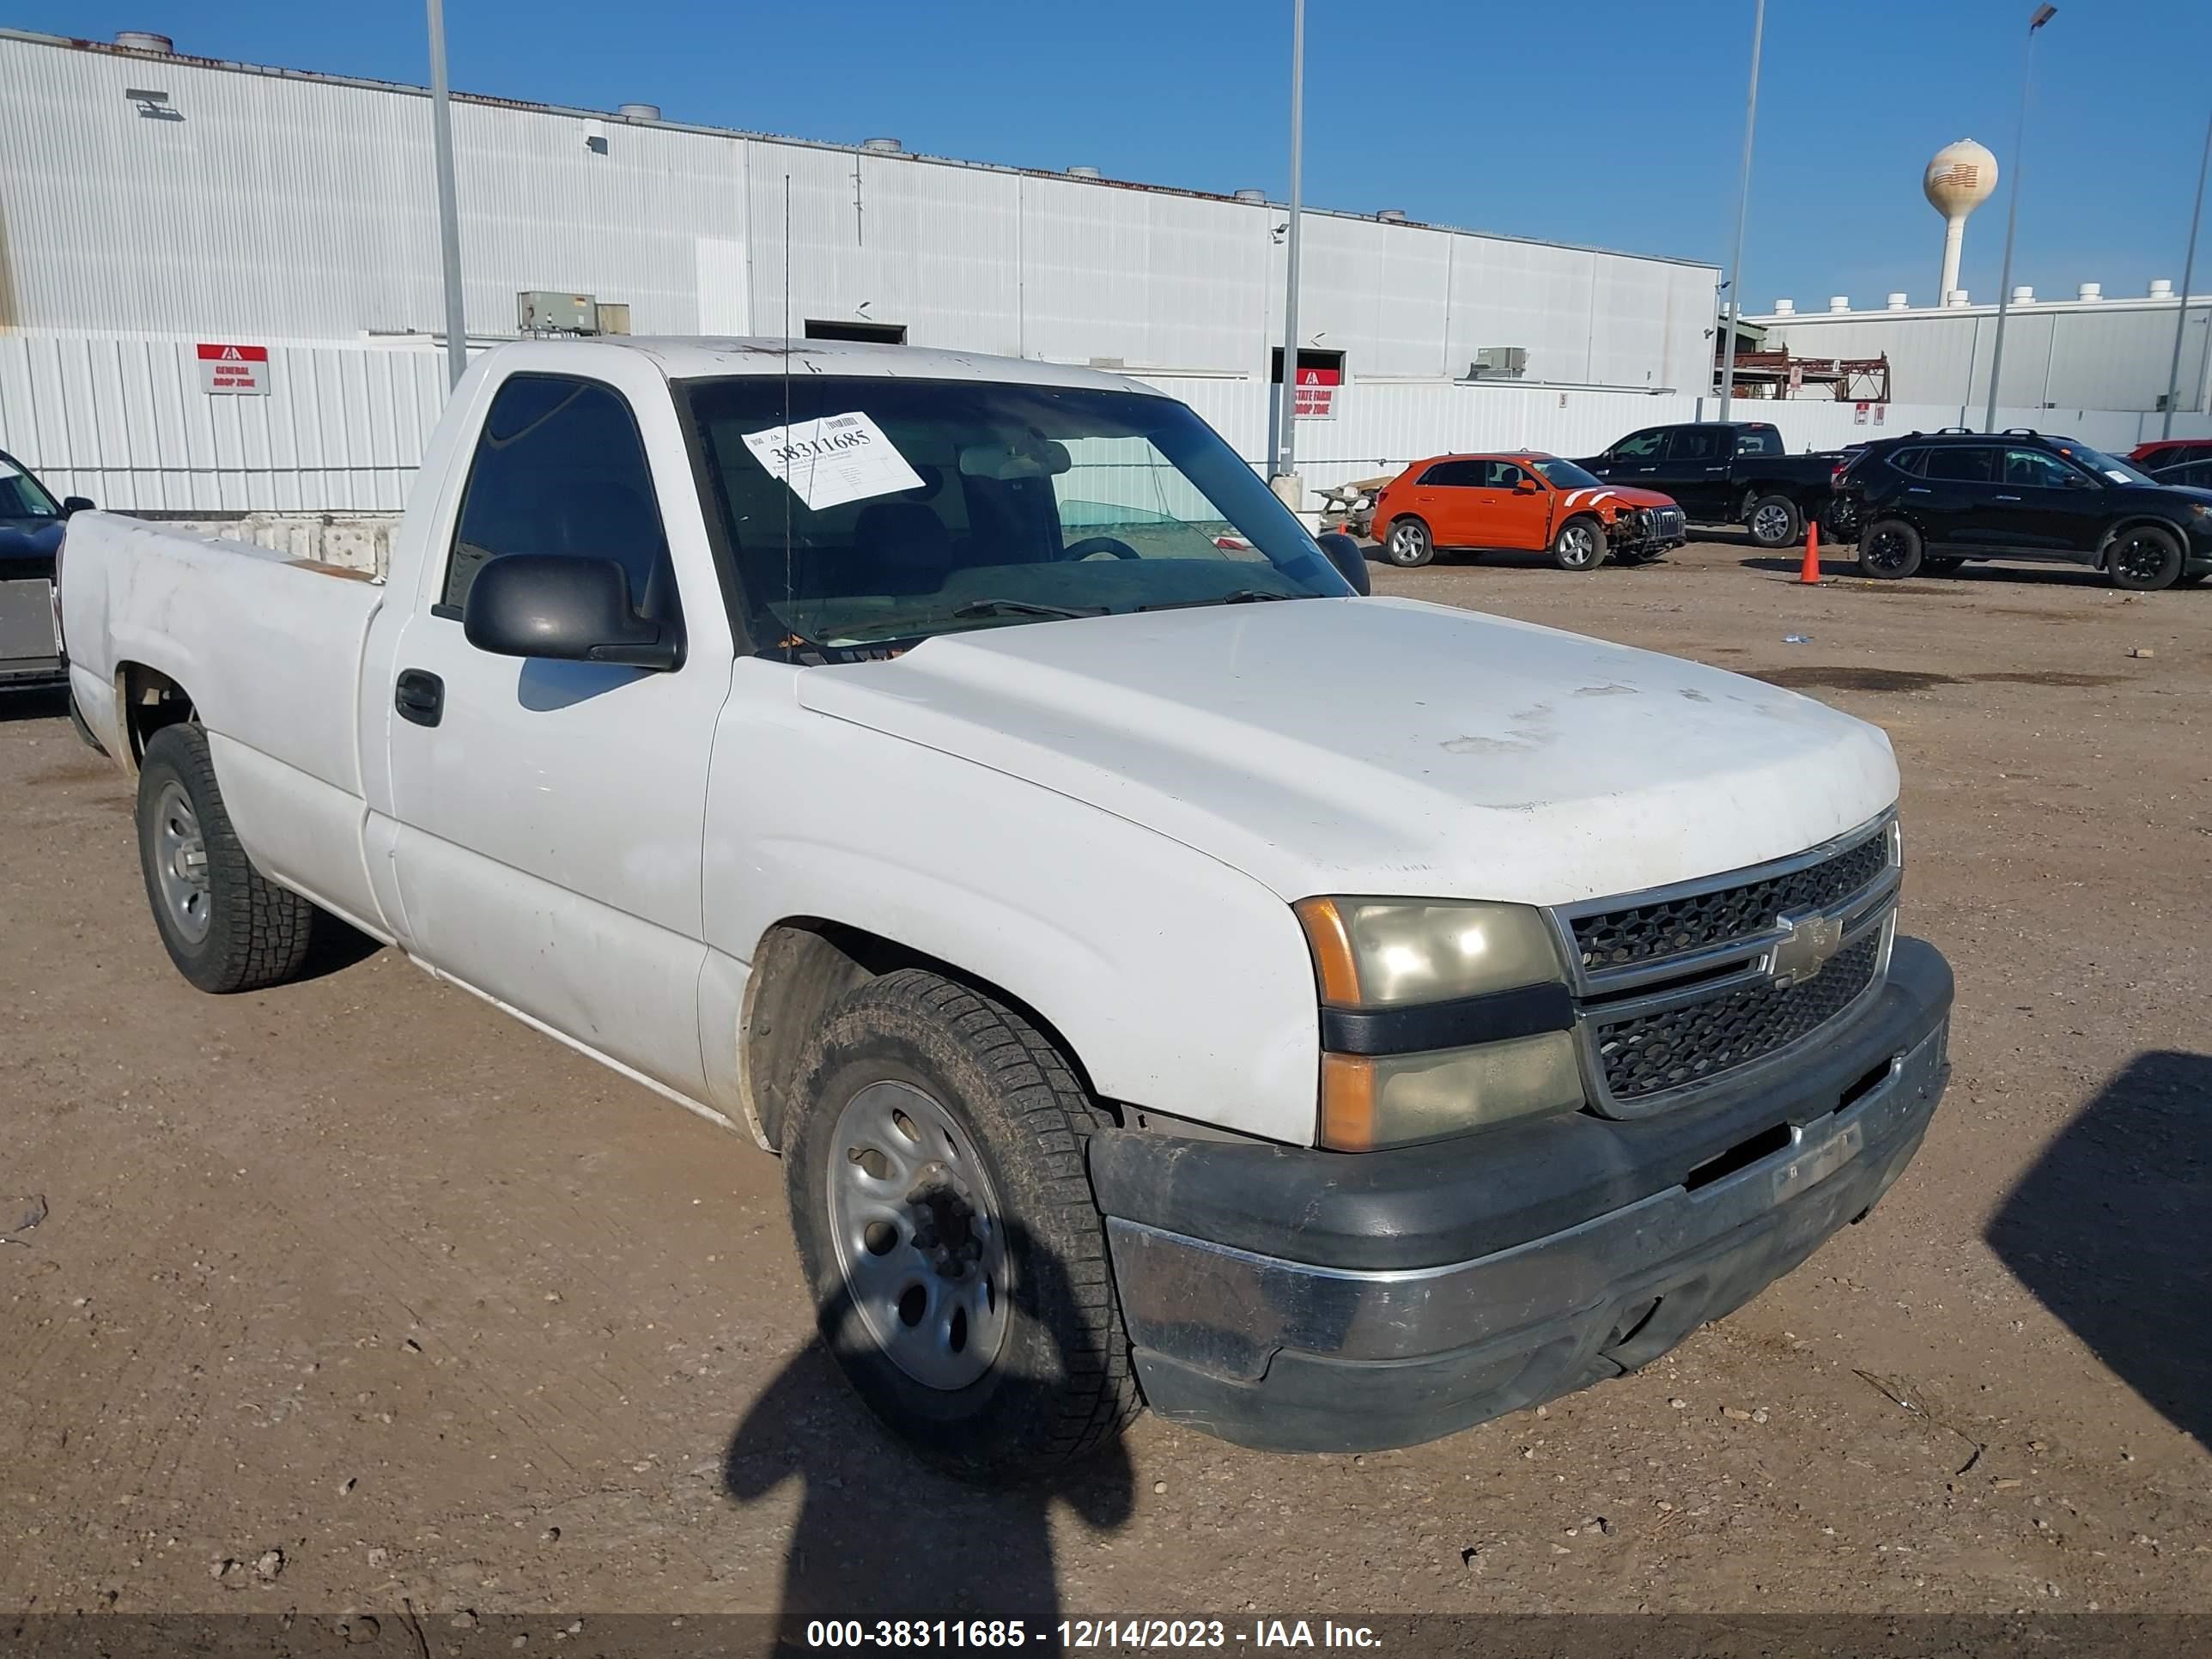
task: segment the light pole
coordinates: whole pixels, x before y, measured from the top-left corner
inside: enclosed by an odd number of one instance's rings
[[[2004,336],[2011,295],[2010,278],[2024,159],[2025,131],[2032,86],[2033,49],[2037,33],[2056,15],[2057,6],[2045,3],[2038,5],[2030,19],[2024,52],[2021,102],[2012,164],[2007,228],[1992,352],[1992,361],[1984,425],[1985,430],[1995,431]]]
[[[2208,170],[2212,170],[2212,118],[2208,118],[2205,148],[2200,168],[2179,297],[2161,433],[2161,437],[2171,437],[2178,391],[2179,369],[2193,271],[2193,264],[2202,215]]]
[[[465,308],[463,298],[450,101],[441,0],[427,0],[433,102],[434,138],[440,220],[442,275],[447,324],[449,384],[457,384],[467,369]]]
[[[1291,110],[1291,143],[1283,357],[1273,477],[1285,479],[1293,473],[1295,463],[1294,425],[1296,411],[1299,331],[1298,314],[1302,176],[1304,31],[1304,0],[1293,0],[1293,25]]]
[[[1734,252],[1730,270],[1719,420],[1725,423],[1730,417],[1737,331],[1743,292],[1742,266],[1763,36],[1765,0],[1756,0]]]

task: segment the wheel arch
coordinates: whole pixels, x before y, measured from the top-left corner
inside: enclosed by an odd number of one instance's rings
[[[2171,536],[2180,544],[2185,567],[2189,555],[2189,542],[2186,529],[2154,513],[2137,512],[2119,519],[2105,530],[2098,546],[2095,562],[2099,568],[2109,568],[2112,552],[2120,537],[2128,531],[2147,527],[2158,529]]]
[[[1119,1121],[1120,1104],[1100,1097],[1080,1054],[1060,1028],[1036,1006],[1004,986],[924,950],[862,927],[817,915],[781,917],[765,931],[755,951],[744,998],[738,1036],[738,1077],[741,1105],[757,1136],[771,1152],[782,1150],[794,1083],[805,1043],[836,1000],[861,986],[902,968],[927,969],[1002,1004],[1035,1027],[1063,1055],[1087,1096]]]
[[[198,708],[189,691],[168,673],[138,661],[125,659],[116,665],[114,682],[118,727],[123,741],[116,758],[130,775],[135,777],[147,745],[155,732],[168,726],[199,720]]]

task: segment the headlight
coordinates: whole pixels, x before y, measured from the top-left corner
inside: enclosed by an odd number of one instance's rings
[[[1437,1139],[1520,1116],[1580,1106],[1583,1095],[1561,960],[1550,928],[1539,910],[1511,904],[1317,897],[1295,906],[1312,951],[1323,1010],[1325,1047],[1321,1082],[1320,1144],[1338,1151],[1367,1151]],[[1332,1028],[1346,1035],[1346,1042],[1328,1042]]]
[[[2192,517],[2200,522],[2212,521],[2212,507],[2203,503],[2191,502],[2188,504],[2188,510]]]

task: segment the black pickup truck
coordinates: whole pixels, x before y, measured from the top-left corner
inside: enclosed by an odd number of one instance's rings
[[[1644,428],[1617,441],[1601,454],[1576,463],[1605,481],[1657,490],[1674,497],[1692,523],[1742,525],[1761,547],[1783,548],[1802,541],[1808,518],[1817,517],[1826,535],[1848,540],[1854,528],[1847,513],[1839,512],[1833,485],[1848,457],[1823,453],[1790,455],[1778,428],[1765,422],[1698,422]]]

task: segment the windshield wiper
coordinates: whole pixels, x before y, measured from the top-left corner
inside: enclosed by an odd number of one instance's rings
[[[960,619],[1001,615],[1021,615],[1066,619],[1109,615],[1109,608],[1103,606],[1087,607],[1059,606],[1011,599],[986,598],[963,604],[948,613],[951,617]]]
[[[1135,609],[1140,611],[1304,599],[1316,596],[1300,593],[1288,593],[1277,591],[1243,588],[1208,599],[1154,603],[1138,605]]]

